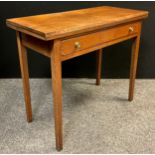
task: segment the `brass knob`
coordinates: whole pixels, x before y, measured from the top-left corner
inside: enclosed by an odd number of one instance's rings
[[[81,47],[80,43],[79,42],[75,42],[75,48],[78,49]]]
[[[133,27],[129,27],[129,32],[133,32],[134,30],[134,28]]]

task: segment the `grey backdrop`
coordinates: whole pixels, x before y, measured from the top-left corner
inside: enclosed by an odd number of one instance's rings
[[[139,78],[155,78],[155,2],[93,2],[42,2],[0,2],[0,65],[0,78],[11,78],[20,77],[20,72],[17,51],[15,33],[14,31],[6,27],[5,20],[8,18],[24,16],[47,13],[57,12],[70,10],[97,6],[106,5],[136,9],[148,10],[150,12],[149,17],[144,23],[143,25],[141,41],[139,60],[137,76]],[[131,41],[127,41],[104,49],[103,57],[103,61],[102,78],[127,78],[129,75],[129,70],[131,54]],[[63,62],[63,77],[82,77],[95,78],[95,54],[91,53],[68,61]],[[29,64],[30,76],[35,78],[44,77],[50,77],[50,66],[49,59],[36,53],[29,50],[28,52]]]

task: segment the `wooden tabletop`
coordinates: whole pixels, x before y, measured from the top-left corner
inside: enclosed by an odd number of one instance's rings
[[[101,6],[103,7],[97,7],[85,9],[76,10],[72,11],[56,13],[47,14],[32,16],[17,18],[7,19],[6,24],[10,27],[16,30],[36,37],[45,40],[52,40],[58,38],[64,37],[75,34],[94,30],[99,29],[110,27],[127,22],[136,21],[136,20],[140,20],[148,16],[148,12],[146,11],[135,10],[120,8],[105,6]]]

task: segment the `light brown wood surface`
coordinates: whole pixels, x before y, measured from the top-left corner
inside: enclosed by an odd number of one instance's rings
[[[7,20],[7,25],[17,31],[17,39],[20,62],[21,70],[23,81],[25,102],[28,122],[32,121],[32,113],[30,95],[28,67],[26,53],[26,48],[29,48],[51,59],[51,75],[53,99],[55,126],[56,148],[59,152],[63,147],[63,136],[62,111],[62,61],[63,61],[82,55],[92,52],[96,50],[96,85],[100,84],[101,73],[102,63],[102,48],[121,42],[125,40],[132,39],[133,41],[132,48],[130,76],[129,93],[128,100],[131,101],[133,100],[134,87],[135,82],[139,48],[141,30],[142,20],[148,16],[148,11],[142,11],[119,8],[105,6],[73,11],[50,14],[26,17],[16,18]]]
[[[18,31],[16,34],[17,38],[18,51],[19,55],[20,66],[21,70],[21,74],[23,81],[23,89],[24,87],[23,91],[24,91],[25,104],[27,116],[27,121],[30,122],[32,121],[32,115],[31,100],[30,90],[29,77],[28,65],[27,58],[26,48],[23,45],[21,41],[21,35]]]
[[[139,29],[139,35],[135,38],[133,38],[132,49],[131,60],[130,75],[129,91],[129,93],[128,100],[131,101],[133,100],[134,90],[135,81],[136,75],[137,66],[138,58],[139,50],[140,40],[141,26]]]
[[[105,43],[106,42],[118,39],[123,37],[132,35],[138,32],[139,26],[140,28],[140,23],[138,22],[136,23],[132,23],[119,26],[117,26],[113,28],[105,30],[99,31],[85,35],[82,35],[77,37],[73,37],[68,39],[64,39],[62,42],[61,49],[60,48],[62,55],[66,55],[77,52],[81,50],[87,49],[94,46]],[[79,43],[80,47],[78,48],[75,47],[75,43]],[[131,33],[130,28],[134,29],[133,30]]]
[[[48,14],[33,16],[17,18],[12,19],[8,19],[6,23],[10,27],[18,31],[25,32],[23,33],[29,34],[44,40],[49,40],[80,33],[85,32],[86,32],[98,29],[102,29],[108,27],[113,26],[124,23],[137,20],[144,18],[148,16],[148,12],[146,11],[140,11],[121,8],[118,8],[106,6],[101,6],[103,7],[99,7],[84,9],[78,10],[65,12]]]
[[[55,123],[55,127],[56,143],[56,147],[59,152],[63,147],[62,138],[62,70],[59,51],[60,51],[60,42],[59,40],[55,40],[54,45],[54,49],[52,49],[56,52],[52,52],[51,67],[52,86],[53,94],[54,113]]]

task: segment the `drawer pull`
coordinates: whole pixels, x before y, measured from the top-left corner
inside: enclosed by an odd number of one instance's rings
[[[80,43],[79,42],[75,42],[75,48],[78,49],[81,47]]]
[[[134,30],[134,28],[133,27],[129,27],[129,32],[133,32]]]

